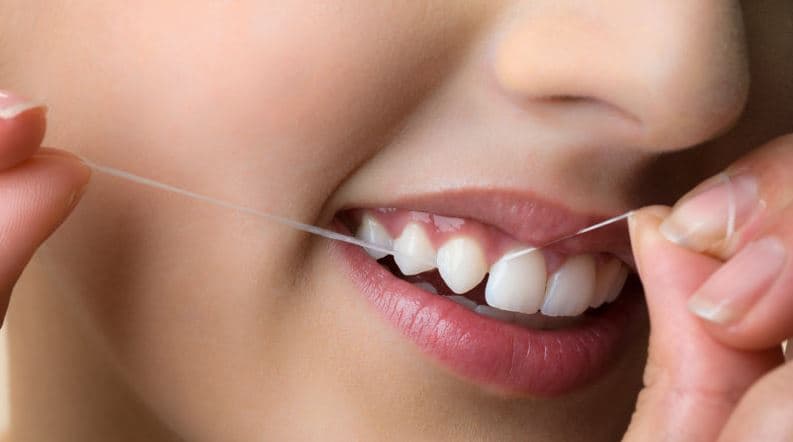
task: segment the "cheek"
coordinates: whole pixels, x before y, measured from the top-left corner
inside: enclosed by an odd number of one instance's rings
[[[330,192],[353,169],[377,150],[416,104],[453,68],[463,49],[487,17],[489,6],[477,3],[458,8],[435,8],[422,4],[391,4],[346,0],[332,3],[303,0],[292,2],[203,2],[196,7],[179,2],[164,2],[154,7],[133,6],[106,8],[77,4],[65,10],[52,25],[68,37],[56,41],[42,54],[19,62],[31,66],[33,88],[46,90],[52,76],[59,78],[59,89],[46,91],[52,108],[47,144],[72,147],[86,156],[214,196],[308,220],[314,218]]]
[[[108,29],[111,36],[103,49],[109,55],[108,75],[97,78],[101,90],[114,93],[115,100],[102,107],[113,111],[114,120],[135,122],[133,134],[110,129],[124,147],[127,164],[143,161],[138,154],[141,150],[153,150],[151,157],[169,161],[159,166],[178,178],[177,182],[191,188],[223,192],[222,198],[245,194],[248,204],[266,202],[277,207],[295,206],[290,199],[295,189],[310,189],[300,193],[302,212],[289,215],[306,217],[323,202],[329,191],[360,162],[372,154],[415,103],[435,84],[454,57],[454,49],[470,32],[470,23],[459,19],[440,20],[440,11],[426,15],[422,6],[392,6],[353,1],[336,2],[332,8],[324,2],[248,2],[215,2],[180,14],[179,8],[163,6],[153,10],[133,10]],[[437,37],[439,33],[459,35],[459,39]]]
[[[219,198],[309,221],[314,219],[332,188],[360,161],[434,83],[448,63],[454,39],[431,38],[435,32],[452,32],[451,28],[411,25],[424,8],[372,6],[347,2],[342,13],[308,1],[272,6],[252,2],[213,2],[204,8],[185,11],[166,3],[153,8],[131,7],[126,11],[66,10],[63,20],[79,23],[82,15],[102,17],[93,27],[70,29],[73,38],[64,39],[49,57],[38,57],[35,71],[62,78],[62,86],[50,96],[53,112],[48,144],[74,147],[89,158]],[[294,333],[296,323],[306,319],[304,303],[314,310],[320,305],[293,284],[305,244],[299,235],[220,210],[98,176],[77,211],[54,237],[44,259],[75,303],[76,318],[86,319],[136,390],[173,420],[196,421],[195,416],[214,416],[218,410],[238,410],[240,403],[248,404],[252,415],[264,415],[266,405],[279,403],[274,382],[301,365],[287,349],[298,344],[310,354],[317,336],[328,336],[328,331],[307,327],[304,334]],[[70,63],[70,59],[95,60],[90,63]],[[45,76],[28,80],[47,84]],[[84,94],[86,81],[92,85],[89,95]]]
[[[286,252],[296,248],[297,234],[273,229],[248,219],[220,214],[215,209],[154,194],[132,195],[121,205],[108,205],[101,185],[110,183],[99,178],[75,213],[51,240],[41,257],[58,286],[51,289],[68,299],[69,310],[62,313],[65,319],[79,321],[81,330],[88,330],[93,346],[120,371],[125,382],[166,421],[180,428],[219,429],[210,417],[230,413],[223,422],[239,422],[241,432],[263,423],[252,416],[267,416],[266,405],[279,403],[273,380],[282,379],[287,354],[280,346],[292,342],[287,325],[301,293],[292,282],[296,277],[283,269],[291,265]],[[251,415],[236,416],[241,403]],[[145,223],[141,214],[140,207],[148,207]],[[224,440],[221,436],[202,440]],[[116,185],[107,187],[118,193]]]

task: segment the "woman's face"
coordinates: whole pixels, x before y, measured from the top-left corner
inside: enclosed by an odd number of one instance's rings
[[[95,160],[199,192],[306,222],[356,230],[361,209],[398,208],[372,212],[393,237],[412,218],[437,249],[470,231],[469,240],[450,252],[448,278],[464,284],[477,270],[476,251],[489,267],[507,245],[538,243],[573,227],[649,203],[667,202],[760,143],[793,129],[793,46],[789,26],[793,3],[785,0],[532,1],[172,1],[142,2],[11,2],[3,13],[0,76],[6,86],[48,101],[51,121],[45,144],[72,150]],[[324,439],[363,440],[610,440],[622,433],[633,407],[644,361],[646,325],[636,293],[579,323],[548,332],[484,317],[392,276],[363,253],[271,223],[96,174],[80,207],[43,250],[38,263],[48,276],[37,302],[56,306],[66,329],[79,328],[86,344],[105,349],[91,361],[132,389],[163,423],[188,440]],[[610,254],[626,259],[617,237],[545,258],[545,272],[530,266],[528,285],[556,277],[570,303],[596,281]],[[423,223],[414,211],[464,219]],[[577,255],[581,264],[562,273],[562,265]]]

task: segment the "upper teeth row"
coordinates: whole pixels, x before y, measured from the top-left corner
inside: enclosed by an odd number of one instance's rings
[[[503,310],[531,314],[540,311],[547,316],[573,316],[581,314],[590,307],[596,307],[606,302],[612,302],[620,294],[628,273],[627,267],[620,261],[613,257],[598,265],[592,254],[581,254],[570,257],[549,277],[547,273],[545,258],[541,252],[532,253],[508,260],[500,259],[489,267],[482,247],[477,240],[467,236],[456,236],[447,240],[439,249],[435,249],[421,223],[409,222],[394,240],[383,225],[370,215],[365,214],[356,235],[359,239],[397,252],[394,259],[401,272],[406,275],[414,275],[437,268],[446,285],[455,293],[462,294],[474,288],[489,274],[485,292],[487,305]],[[376,259],[383,258],[387,254],[366,249],[368,253]]]

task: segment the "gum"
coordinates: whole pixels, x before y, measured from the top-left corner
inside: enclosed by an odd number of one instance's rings
[[[349,216],[355,227],[359,225],[364,215],[368,214],[384,226],[392,238],[397,238],[401,233],[407,224],[412,222],[422,225],[426,234],[436,250],[453,237],[466,236],[475,239],[483,248],[487,265],[492,265],[508,252],[532,246],[520,242],[497,228],[474,221],[422,212],[390,208],[380,208],[376,209],[358,209],[350,211]],[[542,253],[545,259],[547,273],[551,274],[561,266],[569,255],[551,245],[534,253]],[[600,266],[607,258],[606,253],[589,253],[595,257]]]

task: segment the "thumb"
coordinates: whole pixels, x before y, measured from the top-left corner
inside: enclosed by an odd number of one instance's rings
[[[44,136],[46,123],[45,110],[41,105],[6,91],[0,90],[0,327],[3,321],[14,284],[27,263],[40,244],[51,234],[69,213],[79,198],[81,190],[89,180],[90,171],[74,156],[62,151],[41,148],[40,143]]]
[[[36,155],[10,170],[0,171],[0,326],[2,325],[12,290],[20,274],[38,247],[58,226],[71,211],[79,198],[83,188],[88,180],[89,173],[79,160],[68,154],[52,151],[46,151]]]
[[[677,246],[663,238],[657,228],[669,212],[669,208],[652,207],[636,212],[630,220],[631,238],[639,273],[643,283],[649,313],[651,330],[647,362],[644,375],[644,387],[639,396],[636,409],[624,441],[693,441],[716,440],[721,429],[741,396],[756,379],[780,362],[779,352],[766,351],[758,352],[741,351],[723,346],[708,335],[698,320],[688,312],[686,304],[689,297],[721,264],[718,260]]]

